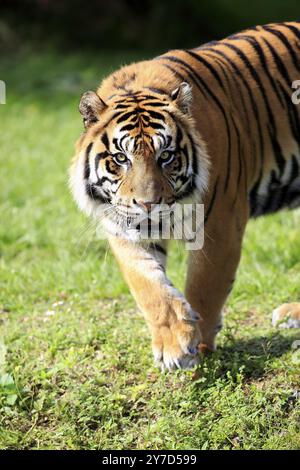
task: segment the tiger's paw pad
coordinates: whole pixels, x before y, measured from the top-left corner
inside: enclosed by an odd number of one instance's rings
[[[197,365],[199,360],[198,349],[198,345],[200,341],[200,332],[199,327],[195,324],[188,323],[184,321],[178,321],[178,322],[168,325],[161,326],[153,331],[152,345],[155,362],[162,370],[186,369],[190,369]]]
[[[276,327],[284,329],[293,328],[300,328],[300,303],[286,303],[272,311],[272,325]]]

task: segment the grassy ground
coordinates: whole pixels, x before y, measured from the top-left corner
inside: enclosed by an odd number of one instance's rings
[[[81,127],[76,103],[81,92],[94,87],[102,75],[112,70],[120,63],[130,59],[130,54],[103,54],[96,57],[51,54],[24,54],[2,63],[7,87],[7,104],[0,106],[1,120],[0,257],[0,448],[35,448],[75,449],[125,448],[174,449],[299,449],[299,379],[300,357],[291,345],[300,335],[296,330],[285,331],[275,330],[270,323],[270,311],[281,302],[300,299],[300,212],[284,213],[249,224],[238,278],[226,312],[225,327],[220,335],[218,351],[213,358],[202,359],[197,381],[192,380],[192,372],[161,374],[153,367],[148,333],[105,242],[97,241],[89,224],[77,211],[66,186],[68,162]],[[184,251],[174,245],[169,266],[170,276],[180,288],[184,283]]]

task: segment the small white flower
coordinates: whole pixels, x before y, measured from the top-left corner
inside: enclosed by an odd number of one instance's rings
[[[45,316],[47,316],[47,317],[55,315],[56,312],[53,310],[48,310],[45,312]]]

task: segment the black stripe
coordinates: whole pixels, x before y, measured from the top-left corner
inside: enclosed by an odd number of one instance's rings
[[[169,115],[174,121],[176,125],[177,132],[176,137],[176,148],[181,149],[182,149],[180,144],[183,138],[183,133],[181,127],[183,128],[190,142],[192,149],[192,166],[194,175],[192,176],[198,175],[198,164],[196,146],[194,140],[187,130],[182,122],[180,124],[176,122],[176,118],[172,112],[168,111],[166,111]],[[185,156],[188,158],[188,155]],[[169,141],[168,146],[170,143]],[[171,141],[171,136],[170,139]]]
[[[129,107],[127,103],[126,104],[122,103],[118,104],[115,108],[116,109],[127,109]]]
[[[86,150],[85,154],[84,171],[84,178],[85,180],[89,179],[90,173],[89,157],[91,149],[92,149],[93,143],[92,141],[87,147]]]
[[[195,143],[191,135],[189,134],[187,135],[190,141],[192,149],[192,159],[193,177],[197,176],[198,174],[198,163],[196,147]]]
[[[282,174],[284,168],[285,162],[281,149],[280,145],[276,137],[277,132],[274,117],[270,107],[268,99],[264,88],[259,76],[256,71],[243,52],[237,47],[227,44],[224,45],[228,47],[236,51],[236,52],[246,65],[250,71],[253,77],[256,81],[258,85],[264,100],[272,129],[268,125],[269,129],[269,133],[271,141],[273,148],[275,158],[281,174]]]
[[[98,179],[97,183],[95,183],[95,186],[101,187],[104,183],[108,181],[111,184],[115,184],[119,181],[117,180],[112,180],[108,177],[106,176],[102,176],[102,177]]]
[[[190,79],[197,87],[202,93],[205,97],[207,94],[207,90],[204,88],[208,88],[204,81],[200,77],[194,69],[185,61],[174,56],[170,56],[165,55],[167,56],[162,56],[161,59],[166,60],[168,60],[178,64],[179,65],[184,69]],[[185,81],[187,80],[181,75],[181,78]],[[177,71],[177,75],[179,75],[178,73]],[[202,87],[200,85],[201,83]]]
[[[254,205],[251,199],[251,216],[255,217],[275,212],[285,207],[292,205],[295,198],[299,197],[299,189],[297,188],[291,191],[291,186],[294,180],[299,177],[299,163],[294,154],[291,158],[292,165],[289,177],[286,183],[282,182],[274,170],[271,173],[267,193],[258,197],[258,204]]]
[[[115,162],[114,164],[110,159],[107,159],[105,162],[105,167],[107,172],[114,175],[118,175],[119,173],[119,171],[111,168],[110,165],[116,166]],[[118,166],[117,168],[119,168]]]
[[[261,175],[252,187],[248,197],[250,205],[250,217],[255,217],[259,215],[260,205],[260,203],[258,197],[258,190],[262,179]]]
[[[154,107],[158,107],[163,108],[168,106],[170,105],[163,102],[157,101],[143,101],[143,106],[149,107],[147,106]]]
[[[299,178],[299,163],[295,156],[296,155],[292,155],[292,166],[290,178],[288,184],[289,186],[298,176]]]
[[[271,129],[269,125],[267,125],[268,131],[272,146],[276,162],[279,169],[280,175],[282,175],[284,170],[285,164],[285,160],[282,153],[281,147],[275,134],[273,130],[274,129]]]
[[[128,138],[128,135],[126,134],[122,136],[118,143],[118,148],[116,144],[115,144],[117,149],[118,149],[124,152],[124,154],[125,152],[126,154],[125,149],[123,145],[123,141],[127,138]],[[113,139],[116,140],[117,142],[117,139]]]
[[[231,73],[230,78],[228,77],[226,67],[227,69],[228,64],[218,57],[214,57],[214,60],[217,61],[223,73],[225,79],[227,83],[228,88],[231,92],[231,86],[233,85],[230,80],[232,78],[234,82],[234,94],[237,89],[239,95],[239,99],[242,105],[242,108],[245,116],[248,135],[250,139],[251,151],[253,163],[253,175],[255,175],[256,169],[257,160],[256,155],[256,146],[255,139],[251,138],[251,128],[249,114],[246,105],[244,97],[241,89],[240,84],[235,75]],[[247,191],[247,185],[248,181],[247,176],[247,164],[248,163],[244,162],[245,176],[245,187]],[[244,153],[241,154],[244,160]],[[231,115],[232,120],[235,118]],[[231,97],[232,101],[234,99]]]
[[[211,63],[204,59],[203,56],[198,55],[200,54],[197,54],[191,50],[184,50],[185,53],[188,54],[196,60],[203,64],[211,73],[218,82],[222,89],[224,90],[224,86],[220,77],[218,73],[215,69],[211,64]]]
[[[124,126],[119,130],[121,131],[129,131],[135,129],[137,127],[137,123],[135,124],[128,124]]]
[[[212,211],[215,201],[218,187],[218,183],[219,177],[217,177],[214,187],[211,199],[207,210],[205,214],[204,223],[207,223],[210,215]]]
[[[294,34],[297,38],[298,39],[300,40],[300,24],[298,23],[299,24],[299,28],[298,28],[295,26],[291,24],[284,22],[280,24],[282,25],[280,26],[283,26],[287,28],[294,33]]]
[[[147,89],[148,89],[153,92],[158,94],[169,95],[168,92],[160,88],[152,87],[143,87]]]
[[[138,97],[136,98],[137,102],[138,103],[142,102],[146,100],[157,100],[158,98],[157,96],[145,94],[142,94],[142,92],[140,92]]]
[[[280,207],[281,203],[281,196],[282,188],[280,185],[280,181],[277,176],[276,172],[272,169],[271,176],[268,186],[268,192],[266,197],[261,208],[263,214],[273,213],[274,212]],[[274,188],[274,184],[275,186],[275,191]]]
[[[186,81],[186,77],[183,76],[180,72],[169,65],[167,64],[162,64],[163,66],[172,72],[172,73],[183,81]]]
[[[176,130],[177,130],[176,137],[176,148],[181,148],[180,146],[183,136],[183,135],[182,131],[179,125],[177,125]]]
[[[271,34],[279,39],[284,45],[288,51],[295,67],[298,71],[300,71],[298,59],[293,49],[288,40],[282,32],[278,30],[274,29],[267,25],[261,27],[267,31]]]
[[[107,132],[104,132],[101,138],[101,140],[103,144],[106,148],[107,149],[109,150],[110,144],[109,146],[109,141],[108,137]]]
[[[185,145],[180,149],[183,154],[185,158],[184,160],[181,155],[181,159],[177,159],[178,168],[177,169],[177,173],[180,173],[183,169],[184,173],[177,176],[176,181],[179,180],[184,181],[185,184],[189,178],[187,175],[187,171],[189,164],[189,157],[187,145]],[[192,178],[194,178],[194,175],[192,175]],[[183,164],[184,162],[185,164],[185,165]]]
[[[231,120],[233,124],[236,133],[238,144],[238,157],[239,167],[237,181],[237,191],[239,187],[242,173],[241,149],[241,141],[239,131],[234,120],[233,116],[231,114]],[[212,67],[210,63],[198,55],[194,53],[191,50],[190,55],[202,63],[208,68],[219,83],[221,87],[225,90],[223,83],[219,75],[216,70]],[[236,191],[235,201],[237,197],[237,192]],[[188,50],[184,52],[188,53]]]
[[[97,175],[97,171],[99,164],[100,160],[101,160],[107,157],[110,154],[106,151],[100,153],[98,153],[95,158],[95,171]]]
[[[137,101],[135,96],[131,93],[127,94],[126,93],[119,95],[120,97],[121,98],[117,100],[116,99],[115,104],[135,104],[136,102]]]
[[[274,62],[277,67],[278,70],[285,82],[289,89],[291,85],[292,81],[290,77],[287,69],[284,63],[281,59],[281,58],[272,45],[267,39],[263,38],[264,43],[266,44],[270,51],[272,55]]]
[[[162,246],[157,243],[152,243],[154,242],[150,243],[149,247],[155,251],[157,251],[161,253],[165,256],[166,256],[167,252]]]
[[[211,49],[210,53],[211,52],[216,54],[220,56],[228,62],[231,66],[238,77],[239,77],[246,89],[249,97],[255,118],[255,122],[256,122],[259,139],[260,151],[260,160],[261,165],[259,171],[259,179],[261,178],[264,165],[264,142],[262,133],[259,113],[258,108],[251,89],[248,82],[244,77],[239,68],[227,55],[227,54],[216,49]]]
[[[140,119],[144,125],[148,125],[150,121],[150,117],[144,114],[140,116]]]
[[[165,127],[160,124],[150,121],[150,124],[149,122],[148,127],[152,127],[154,129],[160,130],[165,129],[163,128]]]
[[[281,96],[278,91],[276,84],[269,70],[264,52],[261,46],[255,37],[243,35],[242,37],[236,39],[240,40],[244,40],[248,42],[253,48],[256,52],[259,58],[263,68],[270,82],[274,92],[277,98],[280,102],[283,107],[283,103],[281,97]]]
[[[91,199],[96,200],[101,203],[106,203],[110,202],[110,198],[106,197],[104,197],[98,193],[97,188],[96,186],[91,184],[87,183],[85,187],[87,195],[91,198]]]
[[[149,109],[145,110],[150,117],[154,119],[161,120],[164,122],[165,122],[165,118],[164,115],[158,112],[151,110],[147,110]]]
[[[172,140],[172,137],[168,135],[167,137],[162,133],[161,132],[157,132],[157,134],[163,141],[163,147],[168,148]]]
[[[239,130],[236,124],[233,115],[232,118],[232,122],[236,133],[237,139],[237,147],[238,163],[239,167],[238,172],[236,189],[236,193],[234,201],[234,204],[236,201],[238,196],[238,192],[241,180],[243,166],[242,163],[242,154],[241,143],[241,139],[240,135]]]
[[[265,89],[258,73],[242,50],[238,47],[228,43],[223,43],[224,47],[227,47],[234,51],[242,61],[246,67],[247,67],[258,86],[260,92],[264,101],[270,123],[274,132],[276,132],[276,128],[274,116],[271,109]]]
[[[121,123],[130,118],[133,116],[136,117],[134,111],[132,110],[123,114],[117,119],[116,124],[117,124]]]
[[[113,138],[113,143],[116,149],[120,151],[122,150],[121,145],[120,147],[120,143],[119,143],[117,138]],[[121,137],[124,138],[125,138],[125,136]]]
[[[194,179],[191,179],[188,183],[187,187],[176,195],[175,198],[176,201],[179,201],[189,196],[193,193],[196,188],[195,184]],[[185,175],[181,175],[177,178],[182,180],[187,178]],[[186,181],[185,182],[186,184]]]
[[[115,118],[116,117],[120,115],[122,113],[118,112],[116,113],[115,113],[102,125],[102,129],[105,129]]]

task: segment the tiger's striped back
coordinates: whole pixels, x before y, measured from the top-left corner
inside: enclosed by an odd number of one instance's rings
[[[154,155],[158,146],[166,147],[170,145],[178,149],[177,163],[172,170],[173,191],[179,200],[180,194],[175,188],[181,186],[181,198],[204,192],[208,182],[207,174],[208,168],[206,153],[210,161],[209,189],[205,198],[206,220],[214,213],[214,208],[226,200],[233,208],[241,197],[248,197],[250,216],[256,216],[273,212],[285,207],[297,207],[300,201],[300,134],[299,107],[292,102],[293,82],[300,78],[300,23],[291,22],[261,26],[246,30],[220,41],[215,41],[190,50],[174,50],[153,59],[123,67],[105,79],[97,91],[105,106],[101,119],[95,117],[91,127],[79,140],[76,161],[82,151],[86,154],[81,160],[86,169],[81,185],[87,189],[78,191],[78,200],[89,199],[89,205],[103,201],[110,202],[118,187],[122,188],[121,197],[126,199],[127,184],[123,179],[126,175],[110,160],[112,152],[123,151],[126,146],[134,153]],[[184,111],[179,117],[176,107],[171,109],[172,94],[183,82],[191,86],[187,96],[189,112]],[[150,162],[151,158],[141,174],[151,171],[153,181],[160,176]]]
[[[201,134],[208,145],[208,152],[212,157],[217,168],[212,187],[218,178],[218,186],[215,190],[226,194],[234,185],[238,194],[240,186],[245,185],[249,194],[251,216],[256,216],[276,211],[284,207],[294,207],[300,204],[300,135],[299,106],[292,103],[293,82],[300,78],[300,23],[293,22],[258,26],[231,36],[221,41],[212,42],[192,50],[173,51],[162,56],[158,60],[181,80],[187,80],[191,83],[198,98],[195,113]],[[215,144],[218,139],[222,141],[223,146]],[[219,128],[214,123],[214,117]],[[222,164],[217,163],[222,158]]]

